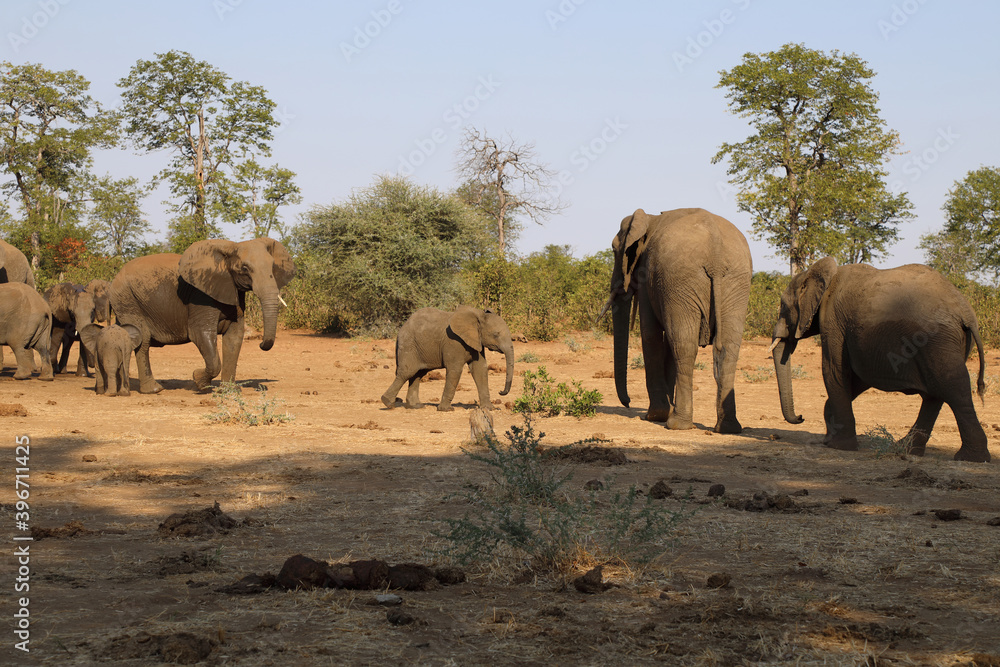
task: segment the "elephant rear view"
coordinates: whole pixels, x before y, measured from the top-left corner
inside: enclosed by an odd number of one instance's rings
[[[294,277],[296,269],[291,256],[282,244],[270,238],[258,238],[238,243],[226,240],[205,240],[194,243],[181,255],[166,253],[139,257],[124,265],[112,283],[110,302],[119,324],[131,324],[141,332],[141,341],[136,357],[141,393],[157,393],[163,388],[153,377],[149,360],[149,348],[194,342],[205,361],[205,368],[193,371],[193,378],[199,391],[207,389],[213,379],[221,374],[224,381],[234,381],[237,362],[243,341],[246,291],[252,291],[259,297],[263,318],[263,337],[259,348],[269,350],[275,342],[281,288]],[[218,335],[223,337],[221,364],[218,349]]]
[[[422,379],[430,370],[446,368],[445,387],[437,409],[441,411],[452,411],[451,405],[464,365],[468,365],[478,390],[479,407],[484,410],[492,410],[488,387],[488,367],[485,356],[485,348],[505,354],[506,373],[505,388],[499,393],[504,396],[509,392],[513,378],[514,360],[513,344],[509,328],[501,317],[495,313],[466,306],[461,306],[453,312],[430,308],[419,309],[403,324],[397,336],[396,349],[396,378],[380,399],[389,409],[396,405],[396,396],[403,384],[409,382],[405,406],[409,408],[422,408],[419,398],[419,386]]]
[[[693,374],[698,348],[713,344],[713,366],[717,387],[715,432],[740,434],[742,427],[736,416],[734,381],[748,306],[753,263],[745,236],[730,222],[701,208],[671,210],[652,217],[640,209],[624,219],[613,242],[614,262],[610,297],[602,312],[613,309],[615,383],[619,399],[626,408],[630,405],[627,385],[630,315],[639,315],[648,402],[647,420],[663,422],[671,429],[693,429]]]

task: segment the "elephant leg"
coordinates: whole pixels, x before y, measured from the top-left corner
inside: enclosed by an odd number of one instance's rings
[[[189,338],[197,347],[205,362],[205,369],[195,369],[192,375],[198,391],[204,391],[210,388],[212,380],[220,374],[222,367],[217,346],[218,334],[213,330],[189,330]]]
[[[446,376],[445,387],[437,408],[440,411],[453,411],[451,404],[458,386],[464,364],[459,363],[446,366]]]
[[[483,410],[489,411],[493,409],[489,393],[488,382],[488,366],[486,361],[485,354],[481,354],[478,359],[473,360],[469,364],[470,373],[477,387],[479,407]]]
[[[405,404],[408,409],[421,409],[425,405],[420,401],[419,394],[420,386],[424,377],[429,371],[428,369],[423,369],[414,374],[409,378],[409,382]]]
[[[65,364],[60,365],[59,353],[64,341],[64,336],[65,330],[63,326],[58,326],[53,322],[50,339],[50,362],[54,369],[54,373],[62,373],[65,369]]]
[[[408,378],[397,374],[390,386],[381,396],[381,400],[386,407],[390,409],[394,408],[396,403],[396,398],[399,391],[406,382]]]
[[[150,340],[147,338],[142,341],[140,347],[135,351],[137,367],[137,371],[140,382],[140,393],[147,394],[152,394],[159,393],[163,388],[161,384],[154,379],[151,370],[149,356]],[[100,367],[100,359],[97,359],[97,366]]]
[[[89,368],[93,365],[90,355],[81,341],[79,341],[78,352],[78,360],[76,372],[76,376],[81,377],[91,377]]]
[[[922,398],[921,406],[915,422],[905,437],[910,440],[909,453],[920,457],[925,454],[926,445],[943,404],[942,400],[931,397],[925,394]]]
[[[130,396],[129,378],[130,352],[127,352],[125,357],[119,364],[117,375],[119,376],[115,383],[118,384],[118,394],[122,396]]]
[[[715,433],[738,434],[742,432],[742,426],[736,415],[736,404],[734,384],[735,380],[735,374],[738,358],[739,344],[733,345],[719,345],[718,338],[716,343],[713,347],[713,373],[715,377],[717,386],[717,421],[714,429]]]
[[[697,354],[697,344],[693,341],[685,340],[683,335],[679,335],[672,339],[671,349],[676,367],[676,380],[673,392],[674,402],[672,411],[666,425],[670,430],[681,430],[694,428],[693,417],[693,375]],[[670,339],[670,331],[666,336]]]
[[[646,385],[649,402],[646,419],[653,422],[668,422],[672,409],[671,399],[675,396],[676,388],[674,382],[677,373],[673,373],[668,383],[668,367],[676,370],[676,359],[672,355],[672,350],[668,349],[669,340],[665,335],[663,328],[652,312],[646,299],[640,298],[639,304],[640,328]]]
[[[221,380],[228,382],[235,382],[235,375],[237,364],[241,350],[245,328],[244,320],[240,319],[230,324],[226,332],[222,337],[222,369]]]
[[[96,360],[95,377],[95,393],[99,395],[110,394],[110,379],[103,359],[99,358]]]
[[[737,417],[736,399],[734,385],[748,307],[749,280],[746,274],[741,275],[737,273],[721,279],[713,284],[713,296],[716,306],[717,329],[713,343],[713,371],[717,386],[717,420],[714,430],[718,433],[737,434],[742,432],[742,426]]]
[[[826,431],[823,443],[830,448],[847,451],[856,451],[859,447],[856,431],[856,424],[852,402],[854,398],[867,388],[851,371],[850,361],[843,352],[843,344],[842,337],[833,332],[823,331],[822,369],[824,382],[828,397],[824,407],[824,416]]]
[[[17,369],[13,377],[18,380],[28,379],[32,376],[33,360],[33,353],[30,349],[26,349],[20,346],[13,346],[13,350],[17,363]]]
[[[36,345],[35,352],[38,352],[39,360],[39,379],[45,381],[54,381],[53,371],[50,359],[50,352],[46,345],[49,340],[42,336]],[[29,349],[29,354],[34,362],[34,354]]]
[[[989,462],[991,458],[987,446],[987,437],[977,416],[970,392],[966,392],[967,398],[948,402],[955,416],[961,438],[961,446],[953,459],[975,462]]]

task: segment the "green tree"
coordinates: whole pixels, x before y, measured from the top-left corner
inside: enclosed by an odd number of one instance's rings
[[[144,236],[152,230],[141,209],[141,202],[147,193],[147,189],[141,186],[135,176],[117,180],[108,175],[96,179],[91,187],[92,206],[89,213],[91,231],[105,253],[116,258],[133,258],[146,246]]]
[[[748,120],[756,132],[740,143],[724,143],[713,159],[713,164],[728,158],[731,181],[738,189],[738,208],[754,216],[753,231],[758,238],[766,238],[781,256],[788,257],[792,274],[803,270],[811,260],[823,254],[833,254],[846,261],[879,257],[897,237],[897,227],[909,214],[910,204],[905,195],[893,195],[887,190],[885,166],[890,156],[898,152],[898,134],[885,128],[876,104],[878,96],[869,84],[875,73],[856,54],[825,53],[789,43],[777,51],[761,54],[746,53],[742,63],[722,73],[718,87],[725,89],[730,111]]]
[[[23,217],[15,230],[7,230],[27,242],[22,245],[37,272],[42,266],[46,247],[57,245],[67,236],[80,235],[77,227],[85,198],[83,185],[92,161],[90,152],[96,148],[109,148],[117,142],[115,115],[105,111],[87,92],[91,84],[74,70],[54,72],[36,64],[16,65],[2,61],[0,68],[0,150],[7,179],[0,186],[4,194],[18,202]]]
[[[989,275],[995,282],[1000,276],[1000,168],[984,166],[970,172],[949,191],[943,209],[946,215],[946,224],[941,234],[922,237],[922,247],[933,244],[932,261],[953,265],[957,272],[976,271]]]
[[[250,154],[269,155],[273,129],[278,123],[272,114],[276,104],[268,98],[266,89],[243,82],[231,82],[230,77],[208,63],[196,60],[188,53],[174,50],[149,60],[139,60],[126,77],[118,82],[123,101],[121,112],[125,120],[125,130],[136,147],[147,151],[170,150],[173,154],[170,165],[159,173],[158,179],[169,183],[170,191],[177,199],[172,205],[175,215],[170,225],[170,245],[181,251],[191,242],[219,234],[219,228],[213,224],[211,202],[223,185],[227,168],[232,169]]]
[[[469,290],[461,271],[471,262],[484,256],[491,244],[487,222],[482,215],[455,197],[430,188],[420,187],[401,177],[380,176],[369,187],[353,192],[345,202],[311,209],[293,231],[293,246],[319,288],[335,306],[344,327],[371,330],[382,325],[398,325],[416,309],[425,306],[452,307],[467,298]]]
[[[252,158],[235,165],[231,176],[220,189],[220,195],[215,202],[220,219],[231,224],[245,225],[247,234],[254,238],[275,235],[283,238],[287,232],[278,211],[281,206],[302,203],[301,190],[294,182],[295,172],[275,165],[264,167]]]

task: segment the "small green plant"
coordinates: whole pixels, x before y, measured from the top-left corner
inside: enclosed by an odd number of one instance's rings
[[[794,379],[809,379],[812,377],[811,374],[806,371],[803,366],[799,365],[791,367],[791,377]]]
[[[568,336],[564,341],[567,346],[571,352],[579,352],[588,350],[590,346],[588,344],[579,342],[572,336]]]
[[[258,395],[255,402],[243,398],[242,389],[249,382],[223,382],[212,391],[218,410],[205,416],[213,423],[230,423],[251,426],[265,425],[288,422],[294,419],[293,415],[278,410],[283,401],[267,397],[267,385],[259,385],[256,390]]]
[[[774,375],[774,369],[764,366],[759,366],[753,371],[741,370],[744,379],[748,382],[753,383],[760,383],[769,381]]]
[[[630,363],[630,369],[642,369],[645,367],[644,358],[641,353],[634,357]]]
[[[697,361],[694,365],[694,369],[697,370],[706,370],[707,367],[705,363],[701,361]]]
[[[555,416],[563,413],[576,417],[595,416],[597,407],[604,397],[598,390],[584,390],[581,382],[572,380],[572,388],[564,382],[556,384],[544,366],[539,366],[537,372],[525,371],[523,378],[523,391],[521,396],[515,400],[513,411],[520,413],[535,413],[545,416]]]
[[[524,427],[513,427],[505,433],[506,445],[490,437],[485,452],[464,451],[465,455],[487,467],[490,481],[483,485],[469,485],[454,496],[467,502],[471,507],[461,519],[445,519],[449,531],[437,534],[447,541],[445,553],[461,563],[501,561],[518,568],[528,558],[537,569],[565,571],[582,561],[614,562],[631,566],[647,564],[676,544],[674,535],[679,524],[692,514],[683,502],[678,510],[668,509],[664,503],[642,495],[634,485],[619,491],[611,479],[606,480],[604,491],[571,491],[567,485],[573,474],[555,467],[557,458],[546,453],[540,446],[544,433],[535,433],[530,415],[526,415]]]
[[[871,450],[877,460],[887,456],[904,458],[909,452],[912,440],[909,435],[897,441],[888,429],[881,425],[876,425],[866,431],[863,436],[859,439],[861,448]]]
[[[530,351],[523,354],[515,360],[519,363],[535,363],[540,361],[540,357],[535,353]]]

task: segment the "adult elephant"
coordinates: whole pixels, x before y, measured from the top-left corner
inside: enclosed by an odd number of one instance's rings
[[[78,331],[94,321],[96,314],[95,302],[90,294],[85,291],[84,287],[67,282],[51,286],[43,295],[52,312],[52,322],[50,347],[51,363],[56,373],[64,373],[73,341],[79,340]],[[89,377],[89,362],[85,346],[81,342],[76,373],[77,376],[85,375]]]
[[[503,353],[506,360],[506,381],[500,396],[509,393],[513,377],[514,361],[513,344],[509,328],[501,317],[491,311],[461,306],[453,312],[425,307],[414,312],[402,326],[397,336],[396,347],[396,378],[380,399],[389,409],[395,406],[396,396],[404,383],[409,382],[405,406],[409,408],[423,408],[419,400],[419,388],[421,380],[430,370],[446,368],[445,387],[437,408],[440,412],[454,410],[451,405],[464,365],[468,365],[478,391],[479,407],[485,410],[492,410],[488,386],[488,367],[485,356],[485,349]]]
[[[828,397],[823,411],[826,424],[825,445],[839,450],[858,450],[852,401],[868,388],[921,395],[921,409],[909,433],[911,453],[923,456],[931,431],[944,402],[952,408],[959,430],[962,444],[954,459],[981,462],[990,461],[986,436],[975,411],[966,361],[975,342],[980,361],[978,395],[983,398],[985,361],[975,313],[961,293],[935,270],[916,264],[881,270],[862,264],[840,266],[829,256],[794,277],[782,296],[772,347],[783,417],[790,423],[802,423],[803,417],[795,414],[789,360],[800,339],[821,334],[823,376]]]
[[[83,289],[92,296],[95,306],[95,322],[110,325],[111,321],[110,294],[111,284],[109,281],[101,279],[92,279]]]
[[[233,381],[243,340],[246,293],[252,290],[260,299],[263,317],[263,338],[259,347],[266,352],[273,346],[276,334],[280,289],[295,276],[295,264],[282,243],[269,238],[259,238],[237,243],[226,240],[206,240],[193,243],[182,255],[166,253],[135,258],[123,266],[111,284],[111,306],[120,325],[133,324],[141,333],[141,343],[136,354],[141,393],[157,393],[163,388],[153,377],[149,360],[149,348],[193,342],[204,358],[206,368],[194,370],[193,376],[197,389],[203,391],[220,372],[224,381]],[[219,358],[218,337],[223,336],[221,365]]]
[[[14,246],[0,239],[0,284],[7,283],[22,283],[34,288],[36,283],[29,263],[24,254]],[[3,368],[3,349],[0,345],[0,368]]]
[[[743,428],[737,419],[734,380],[748,305],[753,263],[745,237],[731,222],[700,208],[669,210],[654,217],[639,209],[624,219],[612,244],[614,255],[611,295],[601,315],[613,308],[615,382],[618,396],[625,408],[631,404],[627,390],[629,313],[638,310],[649,405],[646,417],[651,421],[666,422],[668,429],[693,429],[693,373],[698,347],[713,345],[713,365],[717,386],[715,431],[719,433],[740,433]]]

